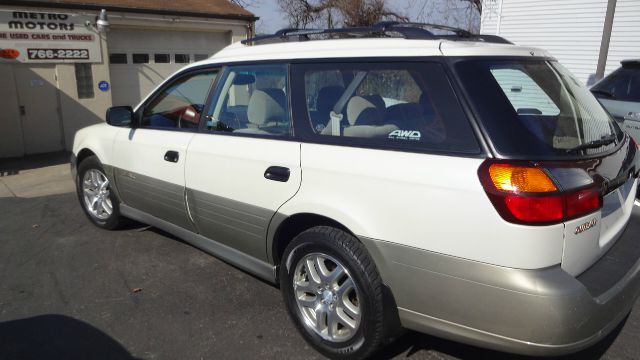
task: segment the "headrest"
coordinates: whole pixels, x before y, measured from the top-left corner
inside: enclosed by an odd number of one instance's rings
[[[423,90],[423,92],[420,97],[419,100],[420,105],[422,109],[423,114],[427,123],[430,123],[436,119],[436,112],[430,99],[430,97],[427,92]]]
[[[263,89],[254,91],[248,103],[247,114],[249,122],[256,125],[260,126],[272,121],[283,121],[286,117],[285,107],[286,99],[283,91],[279,89]]]
[[[347,120],[351,126],[355,125],[358,119],[363,112],[368,109],[377,110],[377,107],[370,101],[360,96],[353,96],[349,101],[347,105]]]
[[[386,108],[385,102],[381,96],[377,94],[373,94],[369,95],[361,96],[364,98],[376,106],[376,107],[379,111],[384,112]]]
[[[233,85],[246,85],[255,83],[255,79],[256,80],[254,75],[249,74],[237,73],[233,79]]]
[[[321,112],[326,113],[332,111],[335,105],[339,100],[345,90],[345,88],[341,86],[326,86],[319,90],[317,100],[317,110]]]

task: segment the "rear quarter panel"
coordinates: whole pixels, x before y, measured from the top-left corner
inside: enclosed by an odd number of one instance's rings
[[[483,159],[436,155],[313,144],[302,144],[302,185],[295,197],[280,209],[282,214],[313,213],[331,218],[341,223],[356,235],[496,265],[527,269],[541,268],[560,264],[562,256],[564,225],[536,226],[525,226],[508,223],[502,219],[493,207],[479,181],[477,171]]]

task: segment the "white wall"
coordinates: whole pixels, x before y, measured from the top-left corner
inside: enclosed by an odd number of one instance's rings
[[[590,76],[595,76],[607,3],[607,0],[496,0],[485,2],[481,23],[481,33],[501,35],[516,44],[539,47],[546,49],[581,80],[586,83]],[[633,3],[640,4],[639,0],[619,0],[618,3]],[[635,15],[636,22],[640,20],[640,16]]]
[[[612,31],[605,75],[616,69],[620,66],[620,61],[626,59],[640,59],[640,0],[617,0],[617,4]]]

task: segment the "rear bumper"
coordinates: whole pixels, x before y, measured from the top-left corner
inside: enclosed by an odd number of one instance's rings
[[[529,355],[560,355],[578,351],[593,345],[615,328],[629,312],[640,292],[640,241],[633,238],[640,232],[640,209],[635,209],[627,229],[604,257],[582,275],[574,277],[562,270],[560,266],[535,270],[513,269],[475,262],[366,238],[362,239],[376,261],[383,278],[394,294],[403,326],[418,331],[486,348]]]

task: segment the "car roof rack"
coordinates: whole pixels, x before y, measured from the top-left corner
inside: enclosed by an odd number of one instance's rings
[[[241,41],[242,44],[249,45],[257,45],[265,43],[300,41],[318,40],[320,39],[313,39],[309,36],[328,39],[343,38],[372,38],[393,37],[392,34],[397,34],[406,39],[420,39],[424,40],[443,39],[458,41],[478,41],[494,43],[511,44],[511,42],[501,37],[494,35],[474,34],[466,30],[443,25],[427,23],[405,22],[386,21],[377,23],[369,27],[354,27],[323,29],[310,29],[288,28],[282,29],[277,31],[273,34],[261,35]],[[427,30],[427,28],[440,31],[448,32],[451,34],[439,34],[433,31]]]

